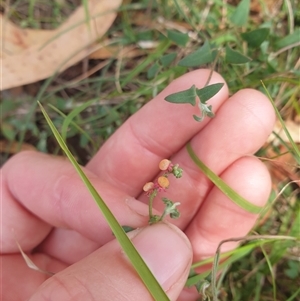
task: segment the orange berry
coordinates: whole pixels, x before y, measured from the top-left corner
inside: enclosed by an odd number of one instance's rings
[[[167,170],[171,162],[171,161],[167,159],[164,159],[160,161],[159,165],[159,169],[163,171]]]
[[[159,186],[163,188],[168,188],[169,184],[169,182],[168,178],[167,178],[164,176],[160,176],[157,181],[158,181]]]
[[[143,191],[147,192],[151,190],[154,186],[154,183],[152,182],[147,182],[143,187]]]

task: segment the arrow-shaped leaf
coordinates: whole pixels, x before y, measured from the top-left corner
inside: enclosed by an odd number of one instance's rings
[[[224,85],[224,83],[215,83],[217,84],[213,84],[200,89],[196,89],[196,93],[199,98],[201,103],[205,104],[206,102],[207,101],[219,92]]]
[[[206,41],[202,47],[196,51],[188,55],[184,58],[178,62],[179,67],[180,66],[191,67],[198,67],[205,64],[210,63],[214,60],[211,49],[208,41]]]
[[[185,90],[171,94],[166,97],[165,98],[166,101],[173,103],[189,103],[194,106],[195,106],[196,102],[196,98],[197,94],[196,93],[196,88],[194,84],[192,87],[186,90]]]
[[[267,28],[261,28],[248,32],[242,33],[241,36],[248,44],[251,47],[255,48],[260,46],[266,39],[269,34],[269,29]]]
[[[226,62],[233,64],[244,64],[250,61],[252,59],[246,56],[245,56],[239,52],[232,49],[228,46],[226,46],[226,54],[225,58]]]
[[[233,23],[238,26],[242,26],[246,24],[248,19],[250,8],[250,0],[242,0],[237,7],[230,19],[232,23]]]

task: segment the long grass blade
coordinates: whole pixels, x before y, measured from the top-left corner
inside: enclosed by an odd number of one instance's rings
[[[69,123],[70,124],[75,127],[78,132],[85,136],[88,141],[92,144],[95,149],[96,149],[96,144],[95,142],[89,134],[84,130],[75,122],[72,120],[70,120],[68,125],[69,127]],[[68,117],[68,116],[64,114],[64,113],[54,106],[50,104],[47,105],[56,112],[65,119]],[[65,139],[63,135],[61,135],[64,140],[65,141],[66,141],[66,137]]]
[[[261,82],[272,105],[279,120],[287,137],[288,137],[290,144],[291,142],[292,147],[292,151],[297,162],[300,164],[300,151],[299,149],[293,140],[289,132],[286,127],[284,122],[281,116],[279,111],[276,106],[269,92],[263,82],[262,80]]]
[[[102,212],[104,217],[108,223],[112,231],[122,247],[124,251],[130,260],[135,269],[155,300],[160,301],[170,301],[168,297],[136,249],[118,222],[101,197],[91,183],[73,156],[53,123],[47,113],[44,109],[40,102],[38,102],[41,110],[56,139],[60,146],[67,156],[73,165],[77,172],[80,177],[84,183]]]
[[[236,204],[245,210],[251,213],[256,214],[260,213],[263,208],[264,207],[257,206],[251,203],[241,196],[235,191],[219,177],[200,160],[195,153],[192,148],[189,142],[187,145],[187,150],[190,156],[194,162],[198,167],[216,186],[228,197]]]
[[[270,259],[268,255],[263,246],[263,244],[261,244],[261,247],[260,245],[263,254],[264,254],[267,264],[267,265],[269,269],[272,281],[273,295],[273,301],[276,301],[277,299],[276,297],[277,293],[276,282],[274,273],[272,264]]]

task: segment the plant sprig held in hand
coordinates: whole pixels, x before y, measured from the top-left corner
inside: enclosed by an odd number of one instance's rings
[[[166,191],[169,187],[170,183],[168,178],[171,174],[176,178],[181,178],[183,170],[179,167],[178,163],[174,165],[171,161],[167,159],[163,159],[159,164],[159,169],[165,172],[160,176],[153,182],[148,182],[144,185],[143,189],[149,198],[149,224],[153,224],[163,220],[168,214],[171,218],[176,219],[180,217],[180,213],[176,207],[181,204],[178,202],[174,202],[167,198],[162,198],[163,203],[165,204],[165,208],[162,215],[153,215],[153,202],[158,193],[162,191]]]

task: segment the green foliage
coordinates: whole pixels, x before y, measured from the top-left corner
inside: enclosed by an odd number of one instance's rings
[[[177,55],[175,54],[177,53],[170,53],[168,54],[167,54],[161,57],[160,60],[160,61],[164,68],[165,67],[169,67],[172,62],[173,62]]]
[[[237,7],[231,17],[230,20],[234,25],[239,26],[243,26],[247,23],[250,9],[250,0],[242,0]]]
[[[201,103],[205,104],[208,100],[218,93],[224,85],[223,83],[215,83],[217,84],[212,84],[208,86],[206,86],[200,89],[196,89],[197,96],[198,96],[201,102]]]
[[[262,83],[270,100],[273,107],[280,122],[287,137],[288,137],[289,141],[292,146],[291,152],[294,156],[296,161],[300,164],[300,151],[296,144],[293,140],[288,130],[287,129],[283,120],[270,94],[263,83]]]
[[[180,66],[191,67],[199,67],[205,64],[210,63],[214,60],[213,55],[208,41],[206,41],[203,46],[202,45],[199,49],[183,58],[183,59],[179,61],[178,65]]]
[[[187,43],[189,39],[189,38],[188,34],[187,34],[172,30],[167,30],[167,37],[172,41],[178,45],[181,46],[185,46]]]
[[[290,279],[299,279],[300,275],[300,267],[299,262],[298,262],[294,260],[288,260],[287,262],[288,266],[289,267],[285,269],[284,272]]]
[[[286,36],[281,38],[277,41],[275,45],[278,49],[281,48],[287,47],[293,44],[298,43],[297,47],[298,45],[299,47],[299,40],[300,32],[300,28],[296,28],[294,32],[289,34]]]
[[[193,106],[197,105],[196,104],[196,96],[197,98],[196,88],[194,84],[192,87],[186,90],[182,90],[182,91],[171,94],[166,97],[165,98],[166,101],[173,103],[189,103]]]
[[[191,158],[197,166],[218,188],[236,204],[245,210],[251,213],[256,214],[260,213],[261,212],[263,208],[255,205],[251,203],[245,199],[236,192],[230,187],[220,178],[212,171],[197,157],[190,144],[187,144],[187,150]]]
[[[197,89],[194,85],[189,89],[174,93],[165,97],[165,100],[172,103],[183,104],[188,103],[194,106],[197,104],[199,108],[201,113],[200,117],[193,115],[194,119],[200,123],[206,116],[213,117],[214,115],[212,111],[212,106],[207,105],[206,102],[220,91],[224,84],[222,83],[216,83],[218,84],[213,84],[200,89]],[[197,97],[200,99],[196,102]]]
[[[226,55],[225,59],[227,63],[234,64],[243,64],[247,63],[251,61],[251,59],[243,55],[239,52],[232,49],[227,45],[226,48]]]
[[[148,79],[152,79],[157,75],[161,68],[159,64],[156,62],[148,69],[147,73],[147,77]]]
[[[256,48],[260,46],[267,38],[269,34],[269,29],[267,28],[260,28],[258,29],[257,29],[243,33],[241,33],[241,37],[247,42],[250,47]]]

